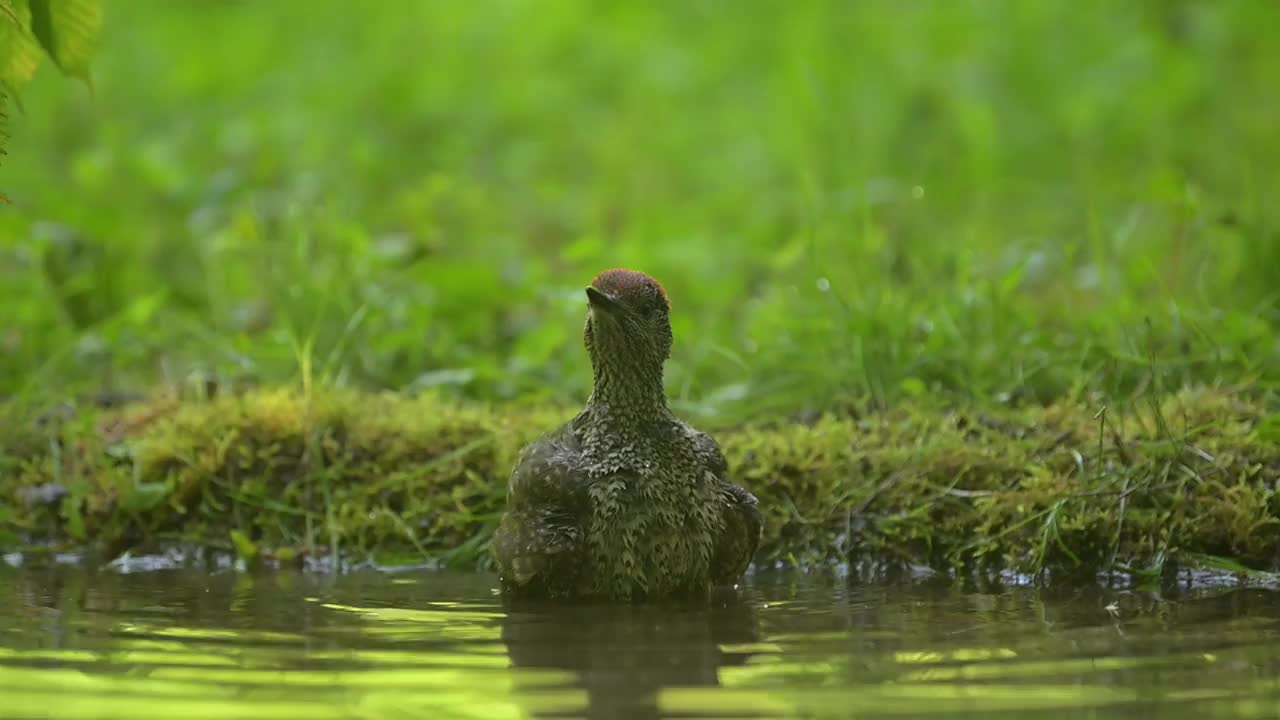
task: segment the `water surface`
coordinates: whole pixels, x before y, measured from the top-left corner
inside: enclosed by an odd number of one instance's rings
[[[950,585],[861,585],[823,576],[775,575],[751,577],[736,598],[719,598],[714,608],[504,607],[492,576],[435,572],[385,573],[370,571],[335,577],[294,572],[170,571],[123,573],[63,566],[39,570],[0,569],[0,718],[230,718],[326,720],[330,718],[713,717],[940,717],[1151,718],[1280,717],[1280,594],[1256,589],[1225,589],[1168,595],[1120,590],[1051,591],[1025,587],[979,592]]]

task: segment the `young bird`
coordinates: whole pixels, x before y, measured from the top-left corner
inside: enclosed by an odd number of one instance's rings
[[[634,601],[705,596],[713,586],[733,585],[746,570],[759,543],[764,523],[755,496],[729,479],[726,462],[715,439],[686,425],[668,409],[663,387],[663,367],[672,347],[670,307],[665,291],[654,279],[640,272],[616,268],[600,273],[586,289],[589,310],[583,336],[593,367],[593,390],[585,408],[573,420],[522,450],[509,480],[506,512],[494,537],[493,550],[505,595],[516,597]]]

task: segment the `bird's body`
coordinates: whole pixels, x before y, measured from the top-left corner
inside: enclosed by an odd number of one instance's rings
[[[588,290],[592,310],[586,328],[586,344],[592,356],[595,384],[586,408],[565,425],[524,449],[511,475],[507,507],[492,546],[506,593],[516,596],[575,599],[635,600],[704,595],[713,585],[733,585],[747,567],[759,541],[762,524],[755,497],[729,479],[725,461],[715,440],[680,421],[667,407],[662,386],[662,368],[671,340],[666,296],[655,282],[640,273],[616,270],[602,273]]]

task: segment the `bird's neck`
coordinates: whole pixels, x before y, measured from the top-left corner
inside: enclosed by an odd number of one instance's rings
[[[667,421],[671,418],[664,391],[662,366],[635,362],[631,357],[610,362],[593,356],[593,391],[586,407],[593,425],[602,430],[620,432],[645,428]]]

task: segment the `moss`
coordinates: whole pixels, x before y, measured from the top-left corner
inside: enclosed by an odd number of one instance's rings
[[[758,495],[769,519],[759,562],[823,563],[831,560],[896,565],[1090,573],[1111,569],[1157,574],[1178,558],[1216,558],[1260,570],[1280,567],[1280,451],[1275,440],[1277,423],[1263,404],[1218,391],[1187,390],[1157,402],[1144,401],[1119,412],[1075,403],[988,412],[920,406],[865,413],[828,414],[806,422],[761,423],[716,431],[735,476]],[[0,543],[25,547],[90,546],[104,555],[180,542],[290,559],[306,554],[444,559],[460,564],[485,563],[488,538],[503,507],[506,476],[520,446],[572,415],[573,408],[489,407],[428,395],[417,397],[335,391],[306,394],[281,389],[201,402],[156,401],[100,413],[66,413],[37,422],[10,416],[0,450]]]

